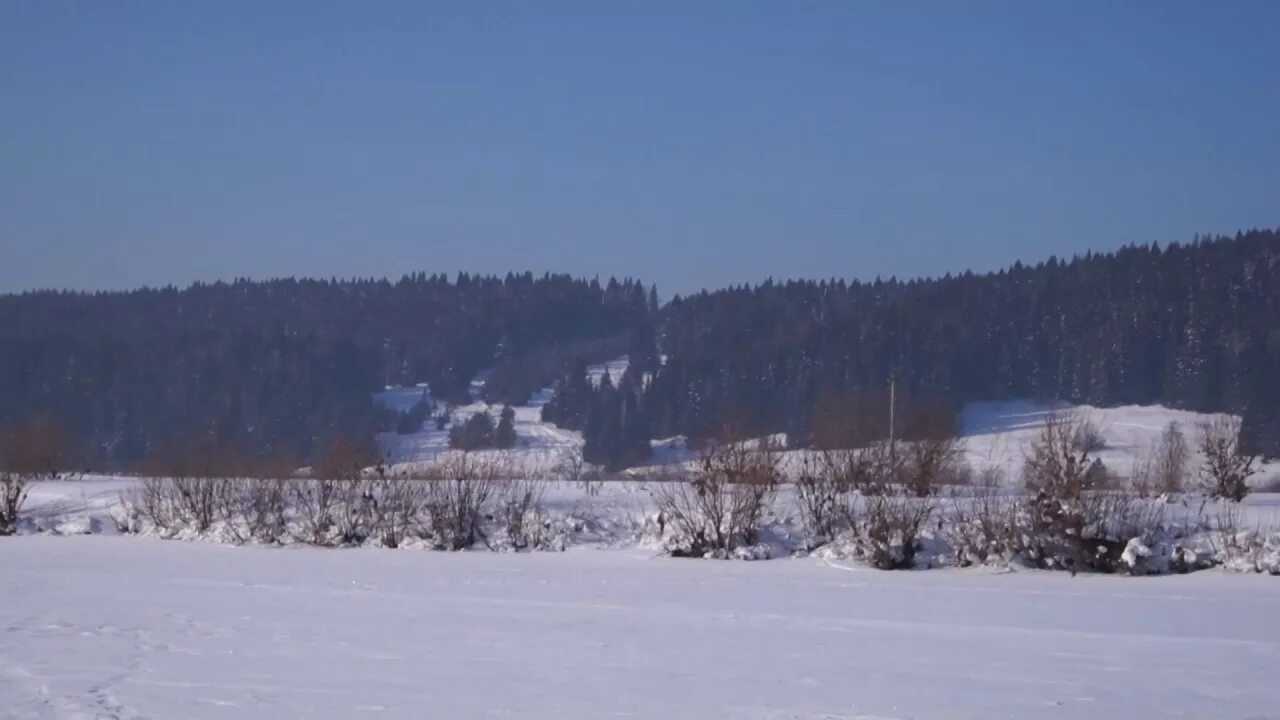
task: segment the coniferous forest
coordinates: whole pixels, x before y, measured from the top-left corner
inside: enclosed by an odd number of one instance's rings
[[[633,281],[587,281],[556,275],[509,274],[504,278],[415,274],[399,280],[301,280],[243,281],[116,293],[37,292],[0,297],[0,424],[38,418],[55,422],[74,440],[86,467],[122,467],[175,446],[224,448],[251,455],[282,455],[306,461],[320,445],[337,434],[364,439],[396,425],[372,401],[372,393],[386,385],[427,382],[439,401],[466,401],[473,376],[492,368],[485,399],[515,405],[556,378],[564,358],[582,356],[596,362],[625,352],[628,329],[651,314],[650,290]]]
[[[370,395],[384,385],[428,382],[437,401],[464,400],[472,377],[487,369],[486,401],[518,405],[543,386],[557,388],[542,419],[584,432],[586,461],[617,468],[645,460],[649,439],[684,434],[694,441],[727,431],[751,437],[784,431],[792,445],[821,445],[863,439],[884,431],[881,408],[891,375],[905,407],[958,407],[966,401],[1026,397],[1105,405],[1160,403],[1200,411],[1226,410],[1244,415],[1242,441],[1253,450],[1280,456],[1280,235],[1269,229],[1225,237],[1147,246],[931,279],[771,281],[678,297],[660,308],[654,288],[633,280],[585,281],[558,275],[456,276],[414,274],[399,280],[240,281],[118,293],[37,292],[0,297],[0,424],[39,416],[57,422],[76,440],[87,467],[122,467],[173,444],[198,442],[237,447],[256,454],[288,453],[304,459],[333,434],[365,436],[397,427]],[[588,382],[585,365],[627,353],[632,365],[622,378]]]
[[[1280,235],[1270,229],[1180,244],[1126,247],[1116,252],[1022,264],[989,274],[967,273],[926,280],[824,281],[773,281],[673,299],[662,311],[658,344],[666,360],[634,406],[637,426],[656,437],[684,434],[695,440],[723,432],[727,426],[745,437],[785,431],[791,444],[808,446],[855,441],[887,432],[883,411],[888,380],[892,375],[905,406],[957,408],[966,401],[1012,398],[1054,399],[1102,406],[1158,403],[1200,411],[1229,411],[1243,415],[1242,443],[1253,450],[1280,456]],[[581,399],[584,387],[568,378],[561,381],[561,404],[550,419],[569,418],[569,427],[599,422],[605,434],[623,434],[630,421],[599,409],[612,394],[628,398],[626,389],[598,389],[601,398]],[[903,430],[910,433],[911,415],[903,414]]]

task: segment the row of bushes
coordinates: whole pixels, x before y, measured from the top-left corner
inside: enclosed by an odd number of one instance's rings
[[[952,437],[807,454],[794,480],[796,503],[809,551],[832,543],[879,569],[913,568],[927,539],[946,562],[962,566],[992,562],[1016,562],[1039,568],[1134,573],[1190,571],[1249,553],[1257,556],[1257,568],[1280,573],[1280,553],[1270,553],[1265,535],[1239,533],[1239,511],[1230,505],[1244,496],[1254,460],[1235,451],[1235,427],[1228,419],[1202,427],[1203,479],[1207,494],[1197,510],[1170,511],[1168,494],[1153,498],[1151,489],[1117,485],[1092,457],[1098,443],[1080,441],[1091,434],[1087,421],[1071,416],[1049,416],[1027,454],[1022,472],[1026,493],[1011,496],[1001,491],[1002,479],[990,469],[972,478]],[[663,523],[674,526],[667,546],[673,555],[750,557],[783,476],[776,451],[763,443],[735,443],[708,447],[689,475],[656,485],[652,493]],[[1153,451],[1163,456],[1146,464],[1168,474],[1177,460],[1185,473],[1186,453],[1163,443]],[[976,487],[944,504],[939,488],[961,482]]]
[[[539,476],[513,475],[504,457],[462,453],[438,464],[422,475],[392,473],[380,465],[370,472],[352,464],[345,472],[328,473],[312,478],[263,479],[201,474],[144,478],[123,497],[115,525],[122,532],[154,531],[167,536],[214,534],[235,542],[301,542],[321,546],[349,546],[371,544],[393,548],[412,541],[447,550],[463,550],[479,544],[517,549],[550,547],[555,538],[542,513],[541,499],[546,481]],[[491,537],[486,528],[496,527],[501,537]]]

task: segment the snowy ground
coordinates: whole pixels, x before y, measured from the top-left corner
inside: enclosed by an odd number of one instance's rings
[[[885,572],[867,569],[832,554],[787,558],[788,535],[798,531],[791,488],[783,488],[766,533],[784,551],[780,560],[750,563],[659,558],[652,503],[643,475],[588,496],[576,485],[553,484],[544,498],[550,515],[569,530],[567,553],[507,553],[243,546],[114,535],[110,514],[133,479],[107,476],[38,484],[31,492],[20,537],[0,538],[0,720],[163,718],[689,718],[796,720],[811,718],[1227,718],[1280,720],[1273,681],[1280,662],[1280,582],[1271,576],[1211,570],[1184,576],[1119,577],[983,568]],[[1028,402],[970,405],[962,419],[968,461],[1005,467],[1013,484],[1022,454],[1046,409]],[[1103,461],[1120,475],[1172,419],[1190,434],[1202,416],[1159,408],[1086,409],[1107,438]],[[516,410],[525,461],[578,445],[580,437],[539,423],[535,404]],[[1243,522],[1280,528],[1280,494],[1256,494],[1245,504]],[[409,438],[410,450],[430,457],[442,439],[427,431]],[[658,462],[680,462],[688,452],[674,439],[662,442]],[[400,389],[381,399],[412,406],[422,389]]]
[[[445,553],[240,547],[122,537],[24,537],[4,539],[0,561],[0,715],[5,718],[585,718],[1092,718],[1280,718],[1273,681],[1280,662],[1280,585],[1270,578],[1216,573],[1145,579],[1024,572],[950,571],[882,573],[806,559],[766,563],[679,561],[627,551],[550,554]]]

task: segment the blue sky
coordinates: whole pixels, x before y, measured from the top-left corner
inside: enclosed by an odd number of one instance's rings
[[[1186,240],[1194,234],[1280,224],[1280,3],[1271,2],[376,2],[13,2],[0,3],[0,292],[40,287],[121,288],[233,277],[391,275],[414,270],[504,272],[509,269],[634,276],[657,282],[664,295],[773,277],[906,277],[999,266],[1135,242]]]

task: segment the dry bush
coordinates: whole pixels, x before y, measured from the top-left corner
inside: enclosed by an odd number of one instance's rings
[[[901,481],[907,492],[917,497],[927,497],[935,494],[940,485],[959,476],[961,467],[960,458],[960,447],[955,437],[943,436],[918,440],[905,444],[902,450],[903,458],[900,471]]]
[[[1037,438],[1033,441],[1024,462],[1024,477],[1027,485],[1036,494],[1017,508],[1014,552],[1024,560],[1039,567],[1109,572],[1119,568],[1123,550],[1129,539],[1159,532],[1164,529],[1162,505],[1143,501],[1132,492],[1110,488],[1110,474],[1090,456],[1088,447],[1074,441],[1086,421],[1076,416],[1049,415],[1046,419]]]
[[[1239,445],[1240,419],[1232,416],[1221,416],[1200,426],[1199,448],[1203,456],[1203,465],[1199,473],[1202,485],[1210,497],[1237,502],[1243,500],[1249,492],[1248,480],[1256,471],[1257,456],[1242,452]]]
[[[1146,498],[1160,494],[1159,484],[1156,480],[1156,474],[1153,449],[1148,455],[1134,460],[1129,480],[1129,487],[1139,498]]]
[[[914,497],[906,492],[888,492],[867,497],[862,504],[855,527],[858,554],[874,567],[885,570],[914,568],[916,554],[919,550],[921,531],[934,513],[936,501],[931,497]]]
[[[1049,414],[1045,419],[1037,436],[1024,457],[1023,480],[1028,489],[1044,494],[1052,498],[1068,500],[1078,497],[1084,491],[1093,489],[1089,471],[1093,464],[1090,450],[1076,441],[1087,421],[1077,416],[1071,415]]]
[[[825,454],[830,472],[835,474],[837,481],[860,494],[868,496],[889,493],[895,484],[901,481],[903,464],[902,459],[888,443],[877,443],[866,447],[848,450],[831,451]]]
[[[297,515],[298,531],[298,540],[318,545],[326,545],[331,543],[332,531],[335,525],[334,516],[337,504],[340,500],[339,481],[331,478],[297,479],[290,484],[290,501]]]
[[[569,485],[580,484],[583,490],[590,496],[594,496],[602,489],[603,477],[598,471],[585,461],[580,448],[570,448],[561,452],[558,457],[552,473],[557,479]]]
[[[542,509],[542,497],[546,487],[546,482],[539,472],[526,472],[517,477],[502,481],[498,501],[498,517],[513,549],[541,549],[548,541]]]
[[[842,473],[834,471],[835,460],[831,452],[805,454],[795,481],[798,508],[805,527],[810,549],[816,548],[833,538],[842,527],[843,520],[849,516],[848,508],[852,497],[852,488],[845,480]]]
[[[1153,480],[1161,492],[1171,494],[1181,493],[1184,489],[1188,463],[1190,458],[1190,449],[1177,421],[1171,421],[1166,427],[1156,445],[1153,460]]]
[[[1160,437],[1144,456],[1136,460],[1131,477],[1130,485],[1139,496],[1144,497],[1164,494],[1171,495],[1182,493],[1185,488],[1185,480],[1190,453],[1190,449],[1176,421],[1171,421],[1165,428]]]
[[[289,481],[288,500],[296,520],[296,540],[318,545],[362,542],[370,532],[370,514],[368,486],[364,471],[378,460],[370,444],[339,435],[331,439],[310,469],[309,478]]]
[[[656,484],[651,491],[664,523],[669,522],[677,531],[686,545],[674,554],[698,556],[717,551],[726,552],[757,542],[764,515],[771,506],[781,477],[778,453],[766,440],[753,441],[709,443],[702,452],[695,469],[685,482],[668,482]]]
[[[319,482],[332,484],[331,490],[335,501],[331,507],[332,533],[336,542],[348,545],[359,545],[369,538],[373,531],[373,505],[372,482],[365,471],[377,462],[376,451],[366,442],[361,442],[347,436],[338,435],[330,442],[312,469],[313,476]]]
[[[510,477],[511,459],[506,453],[482,453],[461,452],[450,456],[430,469],[426,481],[426,501],[431,536],[437,548],[456,551],[472,547],[482,536],[481,523],[489,500],[504,477]]]
[[[423,534],[427,509],[427,488],[425,482],[403,473],[390,472],[384,465],[380,464],[375,469],[375,477],[369,480],[366,486],[367,498],[361,498],[367,509],[369,526],[372,534],[384,547],[397,548],[409,537]]]
[[[1015,548],[1017,528],[1017,503],[1013,497],[1002,494],[998,481],[980,486],[972,496],[952,499],[951,511],[943,524],[942,530],[954,553],[954,561],[961,566],[980,564],[1010,558]]]
[[[242,496],[244,500],[242,514],[250,537],[260,542],[269,543],[277,543],[282,541],[287,534],[289,505],[288,479],[267,477],[265,478],[247,478],[240,481]]]
[[[62,432],[52,423],[37,421],[16,426],[0,436],[0,536],[11,535],[17,531],[18,518],[33,482],[57,478],[66,460],[66,439]]]

